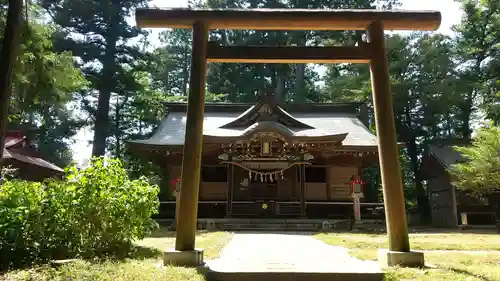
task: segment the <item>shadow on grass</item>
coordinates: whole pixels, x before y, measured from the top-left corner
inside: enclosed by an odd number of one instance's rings
[[[160,228],[153,230],[151,234],[147,235],[146,238],[175,238],[176,236],[176,231],[171,229],[168,227],[164,226],[160,226]],[[214,231],[206,230],[197,230],[196,233],[198,234],[202,234],[214,232],[219,232],[219,230],[212,230]]]
[[[125,245],[104,251],[95,251],[91,253],[79,254],[71,254],[59,255],[57,258],[41,257],[31,260],[27,260],[21,263],[3,264],[0,268],[0,275],[6,271],[15,270],[22,270],[38,266],[49,265],[54,267],[58,267],[70,264],[78,260],[82,260],[100,263],[100,262],[111,261],[117,261],[121,262],[130,259],[140,260],[161,258],[163,252],[157,249],[153,248],[136,245]]]
[[[144,259],[159,258],[164,253],[160,250],[155,248],[141,246],[137,245],[133,245],[126,254],[124,254],[116,256],[111,256],[111,258],[114,258],[120,260],[127,258],[132,259],[142,260]]]
[[[455,268],[448,268],[448,267],[444,269],[446,269],[450,270],[456,273],[461,274],[467,275],[471,277],[472,277],[485,281],[496,281],[496,280],[485,277],[485,276],[473,273],[466,270]]]
[[[169,229],[168,227],[164,226],[160,226],[160,228],[153,230],[151,234],[147,235],[146,238],[169,238],[174,237],[176,236],[176,232]]]
[[[421,267],[416,267],[416,269],[425,270],[440,270],[444,272],[452,271],[453,272],[457,274],[467,275],[467,276],[476,278],[483,281],[496,281],[496,279],[491,279],[479,274],[473,273],[469,271],[452,267],[444,266],[423,266]],[[401,276],[398,276],[397,272],[393,271],[393,272],[388,271],[390,272],[385,271],[385,277],[384,281],[397,281],[401,280]]]

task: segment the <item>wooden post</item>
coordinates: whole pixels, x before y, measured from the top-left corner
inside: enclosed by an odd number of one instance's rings
[[[177,188],[176,187],[173,180],[171,177],[173,174],[172,170],[172,166],[166,165],[167,175],[167,180],[168,184],[171,189],[170,194],[171,192],[171,196],[175,196],[175,211],[173,220],[170,226],[170,230],[176,230],[176,225],[178,212],[179,198],[179,190],[173,190]]]
[[[372,54],[372,59],[370,63],[371,77],[375,118],[380,166],[386,217],[386,222],[389,241],[389,251],[409,252],[410,250],[402,182],[401,170],[398,158],[398,152],[392,100],[387,56],[385,46],[384,29],[382,21],[377,21],[368,27],[368,32]]]
[[[233,190],[234,182],[234,165],[231,164],[227,164],[228,182],[226,210],[226,215],[227,217],[231,217],[232,213]]]
[[[358,194],[353,194],[353,209],[355,222],[360,222],[361,220],[360,200],[360,195]]]
[[[193,42],[191,64],[191,70],[186,123],[181,180],[181,190],[179,194],[179,201],[177,220],[177,233],[175,247],[176,251],[193,251],[195,247],[195,238],[197,222],[198,199],[199,191],[201,162],[203,138],[203,128],[204,108],[206,85],[206,71],[207,65],[206,56],[206,52],[208,40],[208,24],[201,22],[197,22],[193,24]]]
[[[305,192],[305,166],[304,164],[300,164],[299,166],[300,172],[300,214],[301,218],[305,218],[306,216],[306,211]]]

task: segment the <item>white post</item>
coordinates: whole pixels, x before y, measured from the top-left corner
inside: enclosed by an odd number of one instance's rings
[[[461,225],[464,226],[468,226],[468,220],[467,213],[461,213]]]
[[[361,194],[358,194],[354,193],[353,196],[353,202],[354,214],[355,222],[360,222],[361,220],[360,202],[360,200]]]

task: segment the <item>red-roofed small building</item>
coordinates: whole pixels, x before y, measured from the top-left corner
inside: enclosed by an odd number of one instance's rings
[[[3,153],[3,159],[0,160],[0,167],[10,167],[16,170],[16,177],[31,181],[41,181],[47,178],[54,177],[61,177],[64,173],[63,169],[43,159],[42,158],[40,153],[35,149],[29,146],[26,138],[21,131],[8,131],[5,140],[5,147]]]

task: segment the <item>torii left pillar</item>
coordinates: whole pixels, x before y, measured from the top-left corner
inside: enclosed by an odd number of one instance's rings
[[[197,266],[203,264],[203,249],[195,249],[195,239],[197,224],[198,196],[199,195],[200,175],[203,138],[203,125],[206,82],[208,30],[208,25],[203,22],[197,22],[193,24],[193,42],[190,81],[188,101],[184,148],[182,164],[181,185],[178,202],[176,209],[176,228],[177,232],[175,244],[175,249],[170,249],[164,253],[164,264],[170,264],[182,266]]]

